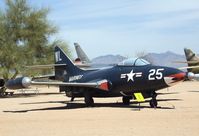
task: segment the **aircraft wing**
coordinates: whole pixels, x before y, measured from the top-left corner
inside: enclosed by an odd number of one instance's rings
[[[111,84],[105,79],[103,80],[102,80],[95,82],[87,82],[83,83],[75,82],[41,82],[31,81],[31,84],[34,85],[48,85],[61,86],[65,86],[78,87],[82,87],[95,88],[100,89],[105,91],[109,91],[110,87]]]

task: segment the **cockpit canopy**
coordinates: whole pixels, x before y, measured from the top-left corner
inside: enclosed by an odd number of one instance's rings
[[[127,59],[117,64],[120,66],[143,66],[151,64],[147,61],[143,59],[139,58],[129,58],[131,59]]]

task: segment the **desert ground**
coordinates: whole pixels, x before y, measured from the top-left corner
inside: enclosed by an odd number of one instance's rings
[[[96,106],[91,108],[85,107],[83,99],[76,98],[74,102],[70,102],[70,98],[67,98],[63,93],[59,93],[58,88],[54,87],[39,88],[39,94],[31,94],[35,91],[26,91],[25,94],[20,91],[15,91],[14,97],[0,98],[0,136],[75,136],[105,136],[103,135],[112,136],[147,136],[190,136],[199,136],[199,82],[193,82],[189,81],[187,82],[183,82],[168,89],[160,90],[158,95],[159,105],[157,109],[150,108],[148,102],[139,104],[134,101],[133,100],[130,106],[126,106],[122,105],[121,98],[94,98]]]

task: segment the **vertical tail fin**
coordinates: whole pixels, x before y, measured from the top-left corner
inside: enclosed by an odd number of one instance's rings
[[[199,65],[199,57],[190,49],[184,48],[184,52],[186,57],[187,63],[188,61],[188,66],[195,66]],[[186,69],[190,72],[197,73],[198,69]]]
[[[78,75],[82,73],[83,71],[83,70],[74,65],[72,61],[70,59],[60,47],[56,46],[54,50],[55,60],[55,64],[58,64],[55,67],[55,77],[57,80],[61,80],[64,81],[62,80],[68,81],[70,76]]]
[[[184,52],[187,60],[188,62],[191,61],[197,61],[195,62],[199,61],[199,57],[190,49],[184,48]]]
[[[195,59],[196,56],[195,53],[192,53],[194,52],[190,49],[184,48],[184,51],[187,61],[191,61]]]
[[[84,51],[82,49],[78,43],[74,43],[74,44],[78,58],[84,63],[90,63],[90,61],[88,57]]]

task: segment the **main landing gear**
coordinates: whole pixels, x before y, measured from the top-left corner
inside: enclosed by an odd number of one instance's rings
[[[123,96],[122,100],[124,105],[129,105],[130,103],[131,98],[132,100],[132,96]]]
[[[94,101],[92,97],[91,93],[90,93],[86,91],[84,94],[84,98],[86,106],[89,107],[93,107],[94,105]]]
[[[152,90],[151,95],[152,98],[149,103],[151,108],[157,108],[158,104],[157,99],[156,101],[157,94],[154,90],[153,92]]]

